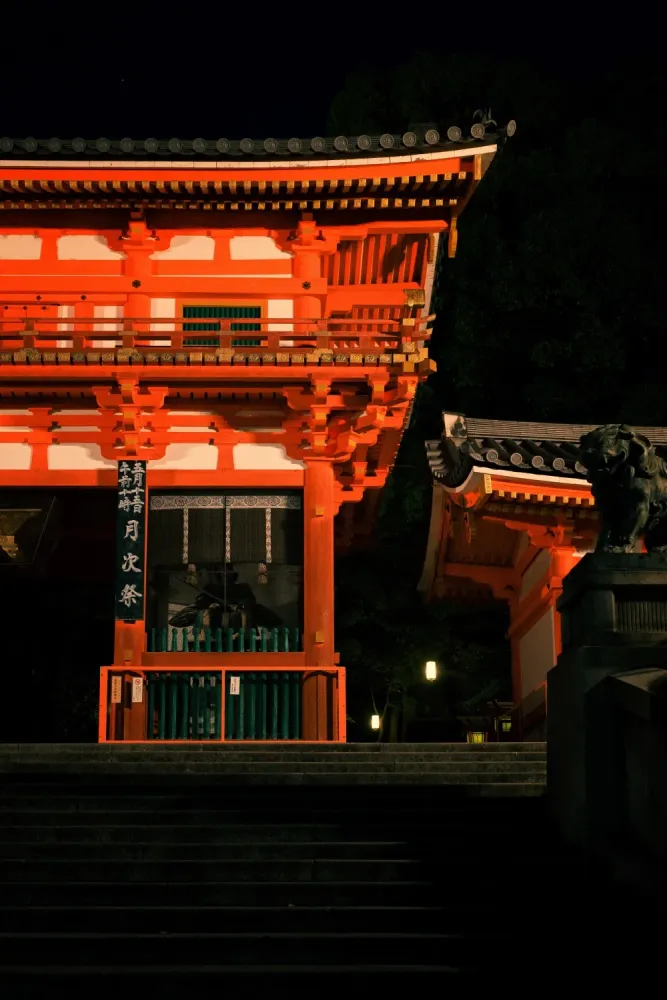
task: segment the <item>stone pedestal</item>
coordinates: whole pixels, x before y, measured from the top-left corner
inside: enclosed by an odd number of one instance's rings
[[[562,652],[548,676],[548,714],[547,718],[548,790],[550,806],[557,822],[567,839],[588,846],[610,819],[606,809],[612,785],[619,780],[619,769],[625,767],[613,729],[614,714],[608,686],[601,683],[611,675],[667,665],[667,556],[595,553],[585,556],[564,580],[563,593],[556,605],[562,617]]]

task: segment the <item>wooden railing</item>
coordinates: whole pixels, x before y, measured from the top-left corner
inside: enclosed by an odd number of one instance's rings
[[[417,341],[424,342],[430,339],[433,316],[396,319],[339,318],[333,319],[254,319],[242,324],[260,329],[232,329],[240,324],[240,320],[206,320],[207,330],[187,330],[197,322],[190,319],[130,318],[77,318],[47,317],[35,319],[3,319],[0,311],[0,350],[34,350],[81,351],[93,349],[122,350],[144,353],[157,350],[184,352],[212,349],[229,350],[248,347],[271,352],[321,350],[339,351],[400,350],[403,343]]]
[[[303,690],[309,676],[325,676],[330,723],[325,742],[344,742],[346,731],[344,682],[345,670],[340,667],[301,669],[286,667],[227,666],[199,669],[179,664],[167,667],[102,667],[100,679],[99,743],[133,742],[137,743],[174,742],[297,741],[303,739]]]
[[[299,630],[294,628],[252,629],[208,628],[196,625],[191,627],[151,629],[148,635],[148,653],[193,653],[212,652],[223,653],[242,652],[283,653],[301,650],[301,636]]]

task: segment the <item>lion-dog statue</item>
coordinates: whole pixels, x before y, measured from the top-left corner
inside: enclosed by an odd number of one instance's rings
[[[601,529],[596,547],[598,551],[618,553],[636,551],[636,544],[643,537],[647,552],[667,552],[667,463],[646,438],[625,424],[606,424],[580,438],[580,463],[587,469],[587,475],[601,520]]]

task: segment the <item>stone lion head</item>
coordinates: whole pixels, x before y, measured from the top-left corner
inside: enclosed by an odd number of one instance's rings
[[[648,439],[625,424],[609,424],[600,427],[582,436],[580,440],[580,462],[587,470],[589,475],[610,474],[625,464],[630,465],[638,475],[650,476],[655,472],[656,458],[653,447]]]

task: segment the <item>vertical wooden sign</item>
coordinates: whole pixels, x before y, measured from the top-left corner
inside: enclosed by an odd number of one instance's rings
[[[123,461],[118,464],[117,522],[115,620],[120,621],[135,621],[144,619],[146,498],[146,463],[139,461]]]

